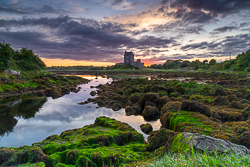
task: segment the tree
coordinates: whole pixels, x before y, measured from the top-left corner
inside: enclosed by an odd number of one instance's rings
[[[216,60],[215,59],[211,59],[209,63],[209,65],[215,65],[216,64]]]

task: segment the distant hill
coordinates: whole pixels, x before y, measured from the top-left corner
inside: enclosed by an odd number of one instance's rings
[[[0,42],[0,70],[8,70],[27,71],[31,71],[35,70],[39,71],[42,70],[46,70],[46,66],[42,60],[36,55],[33,52],[33,51],[26,48],[23,48],[18,51],[14,51],[8,43]]]

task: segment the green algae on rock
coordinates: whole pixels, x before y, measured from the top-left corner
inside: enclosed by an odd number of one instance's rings
[[[31,146],[27,146],[16,148],[0,148],[0,162],[2,166],[19,165],[24,165],[29,163],[35,165],[34,163],[41,162],[50,167],[69,165],[76,166],[111,166],[109,165],[117,166],[139,160],[145,159],[150,153],[145,151],[144,136],[138,132],[126,123],[121,122],[107,117],[97,117],[95,123],[81,128],[65,131],[58,135],[53,135],[38,143],[35,143]]]

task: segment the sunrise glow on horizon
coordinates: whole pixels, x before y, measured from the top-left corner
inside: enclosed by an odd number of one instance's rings
[[[123,62],[123,56],[125,51],[133,52],[136,59],[140,59],[147,66],[153,64],[162,64],[168,60],[177,59],[187,60],[191,61],[199,59],[201,61],[215,59],[219,62],[229,59],[229,52],[232,52],[232,58],[250,49],[250,4],[249,0],[243,0],[239,1],[235,0],[214,1],[194,0],[157,0],[153,1],[149,0],[87,0],[83,1],[77,0],[65,0],[49,2],[50,1],[26,0],[2,0],[0,3],[2,9],[0,12],[0,39],[10,44],[15,49],[26,47],[33,50],[35,54],[39,55],[48,67],[53,66],[75,66],[79,65],[84,66],[109,66]]]

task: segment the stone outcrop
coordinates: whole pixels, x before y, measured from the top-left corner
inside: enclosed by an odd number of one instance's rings
[[[218,151],[216,152],[226,153],[233,152],[237,154],[250,154],[250,150],[245,147],[245,146],[234,144],[227,140],[225,140],[214,138],[210,136],[203,135],[196,133],[182,132],[183,136],[184,136],[183,141],[185,141],[185,139],[189,139],[188,142],[189,145],[192,145],[195,150],[213,152]]]

